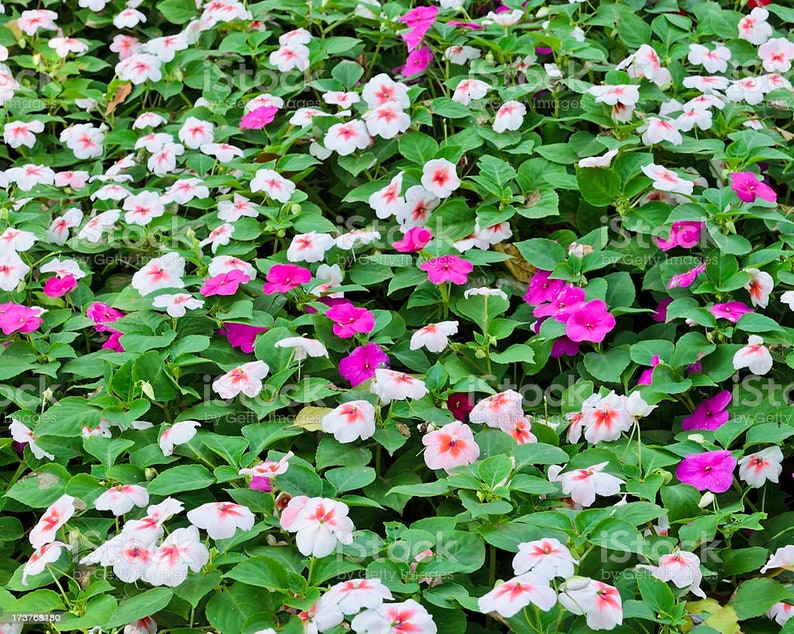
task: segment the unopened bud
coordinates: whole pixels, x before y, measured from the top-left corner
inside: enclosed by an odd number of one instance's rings
[[[701,498],[701,499],[698,503],[698,508],[704,508],[711,505],[714,501],[715,497],[713,493],[708,490]]]

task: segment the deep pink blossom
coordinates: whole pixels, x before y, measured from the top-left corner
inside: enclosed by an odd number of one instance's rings
[[[472,22],[466,22],[453,20],[447,21],[447,25],[465,29],[477,30],[486,28],[487,26]]]
[[[99,302],[95,302],[90,305],[86,311],[87,317],[95,322],[95,329],[100,332],[110,330],[103,324],[112,323],[125,316],[122,312],[113,308],[106,304]]]
[[[272,489],[272,484],[270,478],[262,476],[253,476],[249,484],[249,489],[261,491],[266,492],[270,492]]]
[[[389,358],[377,344],[373,343],[369,343],[355,348],[348,356],[343,358],[339,364],[339,374],[354,387],[367,380],[375,376],[375,370],[389,367]]]
[[[201,295],[207,297],[217,295],[225,296],[234,295],[237,291],[239,286],[251,279],[244,272],[235,269],[228,272],[217,275],[206,280],[200,290]]]
[[[539,306],[535,307],[533,313],[535,317],[543,317],[550,316],[560,322],[564,323],[584,304],[585,296],[585,290],[567,283],[558,295],[549,303],[545,303]]]
[[[652,383],[653,371],[655,367],[659,365],[660,361],[660,357],[657,355],[653,355],[651,362],[651,367],[643,371],[640,377],[637,382],[638,385],[649,385]]]
[[[418,268],[428,273],[429,281],[435,284],[441,284],[445,282],[450,282],[457,285],[461,285],[465,284],[468,278],[468,274],[473,271],[473,265],[468,261],[453,255],[446,255],[423,262]]]
[[[404,65],[394,70],[400,72],[403,76],[408,77],[421,73],[428,67],[433,58],[432,50],[427,47],[423,47],[410,52],[407,57]]]
[[[324,315],[334,322],[333,329],[334,334],[342,338],[350,338],[359,333],[367,333],[372,331],[375,324],[374,315],[364,307],[357,307],[351,304],[343,304],[329,309]]]
[[[413,227],[406,232],[401,240],[394,242],[392,246],[400,253],[418,252],[428,244],[433,238],[432,233],[427,229],[423,227]]]
[[[70,274],[63,277],[53,277],[49,279],[44,283],[43,288],[44,293],[49,297],[60,297],[68,293],[76,287],[77,283],[74,275]]]
[[[689,221],[673,222],[669,239],[665,240],[658,237],[656,239],[657,246],[664,251],[668,251],[675,247],[691,248],[698,244],[700,240],[702,231],[705,227],[705,222]]]
[[[705,262],[683,273],[675,275],[671,278],[671,280],[667,286],[668,289],[679,288],[685,288],[692,285],[699,274],[706,270]]]
[[[273,121],[278,110],[275,106],[262,106],[246,114],[241,118],[240,125],[240,129],[261,129]]]
[[[309,282],[311,278],[311,273],[308,269],[292,264],[275,264],[268,272],[266,276],[267,281],[264,286],[263,290],[265,294],[286,293],[300,285]]]
[[[102,346],[103,349],[109,349],[113,350],[117,352],[124,352],[124,348],[120,342],[120,337],[124,334],[119,331],[109,328],[104,329],[111,334]]]
[[[731,188],[736,192],[739,199],[745,202],[754,202],[757,196],[770,202],[776,202],[778,196],[773,189],[759,180],[753,172],[740,172],[730,174],[732,183]]]
[[[408,11],[408,12],[398,19],[409,27],[409,31],[401,35],[402,39],[406,42],[409,51],[415,50],[422,41],[425,35],[435,21],[439,10],[437,6],[420,6]]]
[[[40,311],[26,306],[17,304],[11,302],[0,305],[0,328],[5,335],[9,335],[15,332],[28,333],[37,330],[44,321],[40,316]]]
[[[735,301],[712,305],[708,310],[717,318],[722,318],[734,323],[738,322],[739,318],[744,314],[754,312],[752,309],[742,302]]]
[[[729,413],[726,409],[732,398],[731,391],[724,390],[697,405],[693,413],[682,420],[682,429],[686,431],[695,430],[705,430],[714,431],[728,421],[730,417]]]
[[[737,461],[729,450],[719,450],[697,454],[689,454],[681,461],[676,469],[676,477],[683,483],[688,484],[701,491],[707,490],[717,493],[723,493],[731,487],[733,480],[733,471],[737,465]]]
[[[251,325],[232,322],[226,322],[219,331],[219,334],[225,335],[233,348],[236,347],[246,353],[253,353],[256,336],[260,333],[265,332],[269,329]]]
[[[522,299],[533,306],[537,306],[543,303],[553,301],[564,288],[566,284],[563,280],[549,279],[551,272],[549,271],[537,270],[530,281],[527,292]]]
[[[616,321],[614,316],[608,312],[606,304],[601,300],[596,299],[583,304],[579,308],[568,320],[566,324],[566,336],[574,342],[588,341],[595,343],[601,343],[608,333],[615,327]]]
[[[574,356],[578,354],[580,346],[580,342],[575,342],[566,337],[565,335],[554,340],[550,354],[551,358],[558,358],[562,356]]]
[[[659,302],[655,311],[651,316],[652,320],[658,323],[665,323],[667,320],[667,308],[671,302],[672,304],[673,298],[671,297],[666,297]]]

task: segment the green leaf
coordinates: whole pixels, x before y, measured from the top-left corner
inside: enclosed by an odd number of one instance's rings
[[[400,136],[398,144],[400,152],[404,158],[421,167],[431,160],[438,150],[438,145],[432,137],[418,132],[410,132]]]
[[[219,632],[243,632],[246,621],[256,615],[272,612],[270,605],[270,595],[257,588],[241,583],[236,583],[212,596],[206,605],[205,612],[206,617],[212,627]]]
[[[761,616],[771,608],[775,603],[785,600],[794,601],[794,593],[783,585],[771,579],[761,578],[756,578],[744,582],[738,588],[734,597],[728,604],[736,611],[740,621]]]
[[[264,556],[258,556],[243,561],[223,576],[234,579],[242,583],[270,590],[288,591],[289,586],[288,573],[283,564],[276,559]]]
[[[83,442],[86,452],[97,458],[106,466],[113,466],[117,458],[128,449],[135,446],[135,442],[131,440],[118,439],[99,437],[87,437]]]
[[[525,344],[514,344],[503,352],[494,351],[490,353],[491,360],[497,363],[503,364],[507,364],[519,362],[530,363],[534,362],[534,350],[529,346]]]
[[[587,353],[584,358],[584,365],[593,378],[603,382],[612,383],[619,383],[620,381],[622,372],[626,369],[631,361],[629,347],[627,346],[619,346],[602,353],[596,352]]]
[[[151,495],[167,496],[182,492],[203,489],[215,483],[215,479],[206,467],[196,464],[175,466],[166,470],[152,480],[148,486],[148,490]]]
[[[157,4],[157,8],[170,23],[180,25],[189,22],[190,20],[198,17],[195,3],[191,0],[163,0]]]
[[[173,596],[173,592],[170,588],[162,587],[147,590],[128,599],[119,605],[113,613],[109,623],[107,625],[110,627],[119,627],[130,623],[145,617],[153,615],[166,607],[170,602]]]
[[[364,466],[354,467],[347,466],[333,469],[325,472],[324,476],[335,488],[338,494],[349,491],[360,489],[375,481],[376,473],[373,468]]]
[[[37,468],[36,472],[23,477],[8,490],[5,495],[31,508],[46,508],[58,499],[65,493],[67,484],[72,475],[60,464],[49,463]]]
[[[476,533],[453,530],[440,533],[443,537],[443,543],[438,543],[433,555],[421,560],[418,564],[416,570],[417,575],[423,577],[433,577],[456,573],[470,573],[480,569],[485,561],[485,543],[481,536]]]
[[[541,270],[548,271],[552,271],[555,267],[566,259],[566,253],[564,248],[559,243],[543,238],[533,238],[514,245],[527,262]]]
[[[577,167],[576,172],[577,180],[582,196],[587,202],[596,207],[605,207],[614,204],[621,191],[621,181],[619,176],[613,171],[607,169],[581,168]]]

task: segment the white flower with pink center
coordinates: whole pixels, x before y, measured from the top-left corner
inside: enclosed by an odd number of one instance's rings
[[[556,577],[567,578],[574,574],[574,566],[579,563],[572,555],[569,549],[558,540],[554,538],[545,538],[530,542],[520,543],[518,547],[519,551],[514,557],[512,563],[515,575],[522,575],[528,573],[550,581]]]
[[[469,414],[470,423],[485,424],[490,427],[499,428],[504,424],[508,424],[523,417],[523,398],[520,393],[513,390],[506,391],[487,397],[479,401]]]
[[[23,585],[28,585],[27,578],[42,573],[46,569],[47,565],[53,563],[59,559],[63,548],[69,550],[69,546],[63,542],[59,541],[54,541],[43,545],[34,552],[24,566],[21,580]]]
[[[405,198],[401,196],[403,173],[402,171],[395,175],[387,186],[371,194],[368,200],[370,207],[376,212],[376,216],[380,219],[386,219],[397,214],[405,205]]]
[[[672,192],[687,195],[691,195],[694,189],[694,185],[692,181],[687,180],[679,176],[674,172],[662,166],[652,163],[641,168],[643,172],[648,178],[652,179],[654,188],[663,192]]]
[[[510,618],[531,604],[544,611],[549,611],[557,603],[557,597],[555,592],[549,585],[547,580],[543,577],[531,574],[523,574],[505,582],[497,583],[493,590],[478,599],[478,607],[483,614],[496,613],[505,618]]]
[[[769,351],[763,344],[764,342],[762,338],[756,335],[749,335],[748,344],[736,352],[733,358],[733,366],[735,370],[747,368],[752,373],[759,376],[764,375],[770,371],[773,364],[773,360]]]
[[[69,208],[62,215],[54,219],[49,228],[47,234],[48,241],[54,244],[63,245],[69,239],[69,230],[80,225],[83,217],[82,210],[75,208]]]
[[[253,513],[246,506],[228,502],[211,502],[187,512],[187,518],[194,526],[206,530],[210,537],[214,539],[226,539],[233,536],[237,530],[249,530],[253,527],[255,520]]]
[[[362,97],[370,109],[372,109],[389,102],[396,102],[404,109],[410,107],[410,100],[407,93],[409,87],[402,83],[393,81],[388,75],[381,73],[370,79],[364,86],[362,93]]]
[[[99,496],[94,502],[94,506],[97,510],[104,511],[110,511],[116,516],[120,516],[125,514],[132,510],[135,506],[143,508],[149,503],[149,495],[147,491],[143,486],[137,485],[118,485],[109,489]]]
[[[688,61],[693,64],[703,66],[708,73],[723,73],[727,70],[728,62],[731,58],[731,54],[730,49],[721,44],[717,44],[714,51],[700,44],[692,43],[689,46]]]
[[[170,288],[184,288],[185,284],[181,278],[184,274],[185,260],[178,254],[171,253],[151,260],[132,276],[131,286],[140,292],[141,297],[161,289]]]
[[[340,405],[323,417],[321,423],[323,431],[333,434],[334,438],[341,443],[349,443],[358,439],[365,440],[373,436],[376,430],[375,419],[375,411],[373,405],[363,400],[354,400]]]
[[[610,630],[623,623],[623,613],[621,596],[616,588],[605,583],[582,577],[572,577],[560,586],[558,600],[561,606],[576,615],[586,615],[586,620],[588,627],[594,630]]]
[[[440,353],[448,346],[448,337],[457,333],[459,321],[444,321],[433,324],[429,324],[421,328],[413,334],[410,343],[410,350],[416,350],[422,347],[433,353]]]
[[[616,477],[602,471],[609,462],[603,462],[589,467],[559,474],[558,478],[562,485],[562,493],[570,496],[574,502],[584,507],[590,507],[595,501],[596,495],[611,496],[619,493],[623,481]]]
[[[656,117],[648,117],[643,125],[638,130],[643,132],[641,139],[645,145],[652,145],[666,141],[674,145],[680,145],[684,142],[682,136],[673,123]]]
[[[329,234],[313,232],[296,235],[293,239],[287,251],[287,260],[290,262],[319,262],[323,260],[326,252],[335,246],[335,239]]]
[[[23,146],[31,148],[35,145],[36,139],[35,135],[44,131],[44,123],[38,120],[33,120],[28,122],[17,121],[5,124],[3,134],[4,142],[12,148],[17,148]]]
[[[758,488],[764,485],[767,481],[778,483],[780,474],[782,473],[782,462],[784,457],[780,448],[776,445],[748,455],[742,458],[738,461],[739,467],[739,477],[753,488]]]
[[[325,134],[323,141],[323,145],[327,150],[336,152],[341,156],[345,156],[353,153],[358,149],[366,149],[371,143],[370,134],[367,129],[367,125],[362,120],[354,120],[346,123],[340,123],[332,125]]]
[[[30,542],[34,548],[39,548],[45,544],[54,541],[58,530],[72,517],[75,511],[75,498],[69,495],[63,494],[58,500],[48,507],[43,516],[29,534],[29,538]]]
[[[370,387],[370,391],[378,396],[382,404],[388,404],[393,400],[420,399],[428,393],[425,383],[419,379],[398,371],[379,368],[375,370],[375,376]]]
[[[57,28],[56,21],[59,15],[53,11],[38,9],[36,10],[27,10],[22,12],[17,20],[17,25],[20,30],[29,36],[33,36],[39,30],[53,30]]]
[[[194,526],[176,529],[167,537],[163,541],[152,554],[150,565],[143,576],[144,580],[155,586],[162,585],[172,587],[179,585],[187,578],[190,570],[197,573],[209,562],[209,552],[207,548],[201,541],[198,529]]]
[[[310,498],[300,496],[291,500],[282,515],[281,522],[282,528],[296,534],[296,543],[301,554],[321,558],[331,554],[339,543],[348,544],[352,543],[354,526],[348,515],[349,509],[346,504],[330,499],[318,497]],[[294,503],[296,512],[288,513]]]
[[[5,171],[5,176],[9,183],[15,183],[20,190],[25,192],[29,191],[37,185],[54,185],[55,175],[51,168],[40,165],[27,164],[20,167],[11,168]]]
[[[266,377],[269,371],[268,365],[261,361],[254,361],[242,365],[231,370],[214,381],[211,388],[223,399],[231,399],[241,393],[250,398],[256,397],[263,389],[262,379]]]
[[[166,428],[159,438],[159,445],[164,456],[171,456],[175,447],[189,442],[195,436],[197,432],[196,428],[202,426],[199,422],[192,420],[186,420],[175,423]]]
[[[355,617],[351,623],[352,630],[357,634],[401,634],[405,633],[418,634],[436,634],[438,630],[432,617],[424,607],[411,598],[401,603],[383,604],[377,609],[372,609],[362,612]]]
[[[519,129],[523,123],[527,111],[525,105],[518,101],[510,100],[502,104],[496,114],[492,127],[495,132],[500,133],[507,131],[514,131]]]
[[[162,79],[161,65],[162,63],[160,59],[154,55],[146,53],[133,53],[128,57],[119,62],[115,68],[116,75],[122,81],[129,81],[136,85],[140,85],[147,81],[157,82]]]
[[[290,180],[282,176],[272,169],[260,169],[256,173],[249,186],[252,192],[264,191],[271,199],[284,203],[289,201],[296,188],[295,184]]]
[[[764,8],[760,7],[756,7],[746,16],[740,19],[738,23],[738,37],[747,41],[755,45],[759,45],[763,44],[770,38],[773,33],[773,29],[767,22],[770,13]]]
[[[142,226],[148,225],[153,219],[162,216],[165,211],[165,205],[163,199],[157,192],[151,191],[144,191],[137,194],[127,196],[124,200],[122,207],[125,212],[124,218],[127,223]]]
[[[191,116],[186,119],[178,133],[178,137],[185,146],[191,149],[198,149],[203,144],[212,143],[214,140],[214,127],[212,123]]]
[[[452,96],[452,100],[463,105],[468,105],[472,102],[483,98],[492,87],[484,81],[476,79],[463,79],[456,87]]]
[[[700,560],[695,553],[684,551],[678,551],[673,553],[665,554],[660,557],[658,566],[646,565],[640,565],[636,567],[649,570],[654,577],[664,582],[671,582],[678,588],[688,588],[694,595],[705,599],[706,595],[700,587],[702,579],[702,573],[700,569]]]
[[[460,181],[456,172],[456,165],[446,159],[441,158],[428,161],[424,166],[421,181],[422,186],[429,192],[439,198],[446,198],[450,196],[452,192],[460,187]]]
[[[277,68],[280,72],[285,73],[292,70],[304,71],[308,69],[310,64],[309,58],[310,54],[309,48],[302,44],[292,43],[287,46],[282,46],[270,54],[269,59],[269,63]]]

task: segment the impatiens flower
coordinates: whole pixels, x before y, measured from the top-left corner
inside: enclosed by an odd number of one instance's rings
[[[350,303],[331,307],[324,315],[334,323],[332,329],[335,335],[341,338],[350,338],[359,333],[367,333],[372,331],[375,325],[375,319],[373,314],[365,308],[361,307],[356,307]]]
[[[717,318],[722,318],[734,323],[738,322],[741,316],[748,313],[753,313],[752,309],[742,302],[735,301],[712,305],[708,310]]]
[[[399,103],[402,108],[407,108],[411,105],[407,93],[409,87],[402,83],[394,81],[384,73],[380,73],[369,80],[364,86],[362,93],[362,97],[371,110],[379,106],[392,101]]]
[[[434,324],[430,324],[420,329],[412,335],[410,342],[410,349],[415,350],[424,347],[429,351],[435,353],[440,353],[448,346],[448,337],[457,333],[458,329],[458,321],[445,321]]]
[[[441,284],[445,282],[450,282],[457,285],[462,285],[466,283],[469,274],[473,271],[473,263],[453,255],[446,255],[420,263],[419,268],[427,273],[429,281],[434,284]]]
[[[446,198],[450,196],[452,192],[460,187],[460,181],[456,173],[455,165],[446,159],[432,159],[424,165],[421,183],[425,189],[439,198]]]
[[[209,562],[209,552],[206,546],[202,543],[198,530],[194,525],[186,528],[178,528],[168,535],[156,550],[152,553],[150,566],[143,575],[144,580],[155,586],[165,585],[170,587],[174,587],[182,583],[188,576],[188,569],[198,573]],[[193,512],[200,510],[196,508]],[[218,527],[219,522],[214,525]]]
[[[794,615],[794,605],[783,602],[776,602],[765,615],[776,623],[781,626],[785,625]],[[786,587],[790,589],[790,585]]]
[[[41,449],[36,443],[38,436],[33,435],[32,431],[24,424],[12,418],[9,426],[9,430],[13,441],[29,447],[35,458],[40,460],[45,457],[51,460],[56,459],[54,455]]]
[[[180,445],[188,443],[197,433],[196,428],[202,425],[197,421],[190,420],[185,420],[174,424],[167,428],[161,435],[159,439],[159,445],[164,456],[169,456],[173,454],[174,447]]]
[[[44,312],[41,308],[35,307],[29,307],[22,305],[11,303],[0,304],[0,329],[5,335],[9,335],[15,332],[26,333],[34,332],[42,325],[43,321],[40,315]]]
[[[94,502],[94,508],[101,511],[110,511],[116,516],[120,516],[125,514],[132,510],[135,506],[143,508],[149,503],[149,495],[147,491],[143,486],[137,485],[117,485],[101,494]]]
[[[534,604],[543,611],[550,611],[557,601],[556,592],[549,585],[545,578],[531,574],[525,574],[516,577],[506,582],[497,583],[493,590],[478,599],[478,606],[480,611],[486,614],[495,612],[505,618],[509,618],[515,615],[530,604]]]
[[[374,377],[377,369],[385,368],[389,368],[389,359],[385,352],[375,343],[369,343],[365,345],[357,347],[347,356],[340,361],[338,370],[341,377],[350,382],[352,387],[354,387],[365,381]]]
[[[438,630],[432,617],[424,607],[411,598],[401,603],[384,604],[376,610],[370,609],[364,611],[357,615],[351,623],[352,630],[357,634],[436,634]]]
[[[495,132],[500,133],[517,130],[521,127],[527,111],[525,106],[520,102],[513,100],[508,100],[499,109],[496,114],[492,127]]]
[[[275,348],[291,348],[293,351],[293,359],[300,362],[308,357],[328,357],[328,352],[324,345],[319,341],[302,337],[287,337],[273,344]]]
[[[738,463],[729,450],[718,450],[696,454],[688,454],[679,464],[676,469],[675,476],[683,483],[688,484],[701,491],[707,490],[716,493],[723,493],[731,487],[733,480],[733,471]]]
[[[744,457],[738,461],[739,467],[739,477],[753,488],[758,488],[764,485],[768,481],[778,483],[782,468],[781,464],[784,458],[783,454],[780,448],[776,446],[772,446]]]
[[[375,211],[378,218],[382,219],[386,219],[396,214],[405,204],[405,200],[401,195],[403,171],[395,175],[387,186],[371,194],[368,200],[370,207]]]
[[[140,270],[132,276],[131,286],[143,296],[148,295],[158,290],[169,288],[184,288],[185,284],[181,278],[184,273],[185,261],[182,256],[174,253],[170,253],[164,256],[152,259]]]
[[[29,534],[29,538],[30,542],[34,548],[39,548],[46,544],[54,541],[58,530],[71,518],[75,511],[75,498],[64,493],[58,500],[48,507],[43,516]]]
[[[233,270],[226,273],[222,273],[214,276],[206,280],[199,291],[204,297],[208,297],[217,295],[224,296],[234,295],[237,291],[240,285],[249,281],[249,277],[244,273],[238,270]]]
[[[456,87],[453,93],[452,100],[466,106],[470,105],[472,100],[478,100],[484,98],[491,87],[487,82],[476,79],[463,79]]]
[[[321,422],[323,431],[333,434],[334,438],[341,443],[350,443],[357,439],[365,440],[373,436],[375,432],[375,411],[373,405],[363,400],[354,400],[340,405],[324,416]]]
[[[324,593],[319,603],[320,607],[335,605],[342,613],[347,615],[356,614],[363,609],[377,610],[385,601],[393,598],[390,590],[377,578],[364,578],[362,579],[352,579],[338,583]],[[318,612],[323,611],[318,608]]]
[[[574,614],[586,616],[587,627],[594,630],[611,630],[623,623],[623,613],[621,596],[616,588],[602,582],[587,578],[579,577],[572,577],[559,587],[558,601],[560,605]]]
[[[470,423],[485,424],[490,427],[501,428],[505,425],[509,425],[523,417],[523,398],[521,394],[513,390],[508,390],[492,395],[478,402],[471,410],[469,417]]]
[[[261,129],[273,121],[279,109],[273,106],[262,106],[247,113],[240,119],[240,129]]]
[[[100,332],[107,329],[105,324],[114,322],[123,317],[124,313],[115,309],[108,305],[100,302],[94,302],[86,309],[86,316],[95,322],[95,329]]]
[[[409,187],[405,194],[405,200],[404,205],[400,208],[396,214],[396,218],[401,226],[401,230],[404,232],[413,227],[425,225],[428,219],[429,213],[439,205],[439,199],[433,194],[420,185]]]
[[[672,581],[677,588],[687,588],[695,595],[705,599],[706,595],[700,588],[702,577],[699,558],[695,553],[684,551],[678,551],[660,556],[658,566],[644,565],[638,565],[637,567],[649,570],[654,577],[664,582]]]
[[[424,454],[425,462],[430,469],[443,469],[448,473],[453,469],[460,466],[470,464],[476,461],[480,454],[480,449],[474,439],[471,428],[467,425],[458,421],[454,421],[437,430],[425,434],[422,439],[422,443],[426,448]]]
[[[257,335],[262,332],[267,332],[266,328],[245,324],[230,322],[226,322],[219,331],[219,334],[225,335],[232,347],[239,347],[243,352],[251,354],[254,350],[254,346]]]
[[[653,180],[653,187],[660,191],[677,193],[687,195],[692,195],[694,188],[694,183],[679,176],[673,172],[662,166],[652,163],[641,168],[644,174],[649,178]]]
[[[638,131],[643,131],[641,139],[645,145],[651,145],[666,141],[674,145],[681,145],[683,141],[682,135],[671,122],[655,117],[648,117],[643,125]]]
[[[53,170],[42,165],[26,164],[20,167],[13,167],[5,171],[5,175],[9,183],[15,183],[19,189],[24,192],[29,191],[38,185],[53,185],[55,178]],[[0,89],[2,89],[2,75],[0,75]]]
[[[212,389],[223,399],[230,399],[241,393],[250,398],[256,397],[261,391],[263,387],[262,381],[267,375],[269,371],[268,365],[261,361],[252,361],[234,369],[215,380],[212,385]]]
[[[587,341],[595,343],[601,343],[608,333],[614,329],[616,322],[615,317],[608,312],[606,304],[602,300],[596,299],[581,305],[566,322],[566,336],[572,341],[576,342]]]
[[[533,311],[533,315],[538,318],[550,316],[556,320],[564,323],[568,321],[572,315],[579,311],[584,306],[585,300],[585,291],[581,288],[566,284],[557,296],[549,303],[538,306]]]
[[[578,562],[572,555],[569,549],[558,540],[554,538],[545,538],[537,541],[519,543],[518,552],[513,559],[512,564],[515,575],[522,575],[529,573],[535,576],[549,581],[557,577],[565,579],[574,575],[574,567]]]
[[[769,15],[768,11],[760,6],[752,10],[750,14],[739,20],[738,27],[738,37],[747,41],[755,45],[761,45],[765,43],[773,33],[772,26],[767,23],[767,19]]]
[[[385,139],[391,139],[406,131],[410,127],[411,121],[410,116],[402,110],[400,106],[392,101],[367,112],[363,117],[370,135],[375,136],[379,136]]]
[[[41,573],[45,570],[47,565],[57,561],[61,554],[63,548],[69,550],[69,546],[63,542],[59,541],[55,541],[44,544],[34,552],[24,566],[22,576],[22,585],[28,585],[27,578]]]
[[[718,43],[713,51],[705,46],[695,43],[689,43],[689,53],[687,58],[690,63],[697,65],[701,65],[710,73],[723,73],[727,70],[728,62],[731,58],[731,54],[730,49]]]
[[[774,287],[774,280],[770,274],[755,268],[747,268],[743,270],[750,275],[750,279],[744,287],[749,292],[752,305],[763,308],[768,306],[769,297]]]
[[[153,301],[154,308],[165,308],[168,315],[175,318],[179,318],[185,316],[187,310],[192,310],[200,308],[204,305],[204,301],[195,298],[191,295],[186,293],[181,293],[177,294],[165,294],[157,296]]]
[[[135,85],[140,85],[147,81],[158,82],[163,78],[161,69],[162,61],[156,56],[148,53],[134,52],[116,65],[115,72],[118,78],[122,81],[128,81]]]
[[[211,502],[192,510],[187,513],[187,518],[194,526],[206,530],[212,539],[226,539],[232,537],[238,529],[249,530],[253,527],[255,520],[253,513],[246,507],[238,504],[227,502]]]
[[[609,496],[618,494],[624,482],[616,477],[602,472],[609,462],[603,462],[592,466],[559,475],[559,480],[562,485],[562,492],[570,495],[574,502],[584,507],[590,507],[595,501],[596,495]]]
[[[274,66],[283,73],[289,72],[294,69],[301,71],[307,70],[310,65],[310,50],[306,46],[296,43],[292,43],[288,46],[282,46],[270,54],[269,59],[270,64]]]
[[[335,245],[335,240],[330,234],[313,232],[296,235],[293,239],[287,251],[287,260],[290,262],[299,262],[304,261],[309,263],[322,261],[325,256],[325,253]]]
[[[732,398],[731,391],[724,390],[712,397],[702,402],[697,406],[692,414],[683,419],[682,424],[682,429],[686,431],[695,430],[705,430],[714,431],[728,421],[730,414],[726,409]]]
[[[745,202],[754,202],[757,196],[771,202],[776,202],[778,196],[773,189],[759,180],[754,173],[749,172],[730,173],[731,183],[731,188],[736,192],[739,199]]]
[[[668,289],[679,288],[685,288],[691,286],[694,282],[698,275],[704,272],[707,264],[703,263],[683,273],[673,275],[667,286]]]
[[[736,352],[733,358],[733,366],[736,371],[745,368],[749,369],[753,374],[760,376],[764,375],[770,371],[773,364],[773,360],[769,351],[763,344],[763,339],[756,335],[750,335],[748,339],[748,344]]]
[[[759,47],[758,52],[759,57],[763,60],[763,66],[766,71],[770,73],[787,73],[791,68],[794,57],[794,42],[782,37],[770,39]]]
[[[770,556],[769,560],[767,562],[760,570],[762,575],[771,569],[782,568],[786,570],[794,570],[794,545],[788,545],[786,546],[777,548],[774,554]]]
[[[276,264],[271,267],[266,276],[266,281],[263,291],[265,294],[284,293],[288,292],[298,286],[309,282],[311,278],[311,273],[308,269],[294,265],[286,265]]]
[[[256,172],[254,177],[251,181],[249,187],[252,192],[263,191],[272,199],[282,203],[288,203],[297,186],[290,180],[282,176],[272,169],[261,169]]]
[[[18,148],[22,146],[31,148],[35,145],[36,139],[35,135],[44,131],[44,123],[38,120],[27,122],[17,121],[5,124],[3,132],[3,139],[6,144],[13,148]]]
[[[405,234],[402,239],[395,242],[392,245],[395,250],[401,253],[408,253],[421,251],[433,238],[432,233],[423,227],[411,227]]]
[[[469,61],[480,58],[481,56],[481,51],[473,47],[463,45],[465,46],[449,46],[444,52],[444,58],[455,64],[464,65]]]
[[[565,287],[566,283],[562,280],[550,279],[551,271],[537,270],[529,282],[528,290],[523,299],[532,306],[537,306],[543,303],[553,301]]]
[[[18,28],[27,35],[34,36],[39,29],[50,30],[57,29],[56,21],[59,15],[54,11],[39,9],[35,10],[30,10],[22,11],[17,21]]]
[[[276,476],[285,473],[289,467],[289,459],[294,456],[293,452],[289,451],[277,462],[268,460],[252,467],[240,469],[238,473],[241,475],[250,475],[251,479],[249,486],[250,489],[270,492],[273,487],[271,480]]]
[[[402,38],[406,43],[410,51],[415,49],[423,39],[425,35],[435,21],[439,8],[434,6],[417,6],[409,11],[399,18],[399,21],[405,23],[410,29],[406,32],[401,34]]]
[[[619,439],[622,433],[629,430],[634,423],[634,419],[626,409],[626,396],[619,396],[613,391],[606,396],[598,399],[588,400],[587,405],[583,404],[582,410],[583,416],[582,423],[585,429],[584,437],[587,441],[594,444],[603,441],[613,441]]]
[[[321,558],[331,554],[339,542],[346,544],[352,543],[354,526],[348,516],[349,508],[346,504],[328,498],[299,496],[291,499],[281,518],[281,527],[296,535],[296,544],[301,555]]]
[[[407,57],[404,65],[394,70],[399,72],[406,77],[411,77],[425,71],[433,59],[433,54],[431,49],[427,47],[423,47],[414,50],[409,53]]]
[[[611,150],[600,156],[589,157],[578,160],[578,166],[584,168],[604,168],[609,167],[613,158],[618,155],[618,150]]]
[[[621,104],[625,106],[635,106],[639,100],[639,86],[631,85],[604,85],[600,86],[593,86],[587,91],[595,97],[595,103],[603,103],[613,106],[617,104]]]
[[[419,399],[426,395],[428,392],[424,382],[408,375],[404,373],[387,369],[375,369],[375,378],[370,387],[370,391],[378,396],[382,404],[387,404],[394,400]]]
[[[517,444],[533,443],[537,442],[537,437],[531,432],[532,420],[528,415],[509,422],[502,423],[499,428],[508,434],[516,440]]]
[[[358,150],[367,148],[370,144],[370,136],[364,121],[358,120],[354,120],[349,122],[335,124],[330,127],[323,138],[323,146],[329,150],[337,152],[341,156],[346,156]]]
[[[675,247],[691,248],[697,245],[700,240],[702,231],[705,227],[705,222],[685,221],[679,221],[672,224],[669,239],[665,240],[658,237],[655,239],[658,247],[663,251],[667,251]]]

